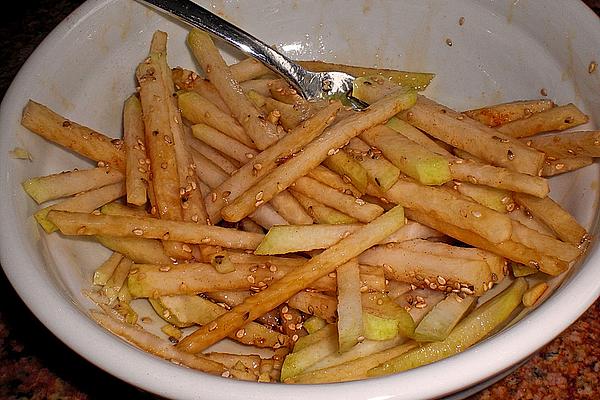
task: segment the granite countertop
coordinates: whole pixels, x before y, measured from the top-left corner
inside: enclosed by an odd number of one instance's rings
[[[86,361],[57,339],[36,319],[22,302],[0,269],[0,288],[3,300],[0,305],[0,399],[84,399],[107,398],[152,399],[156,398],[114,378]],[[479,393],[472,396],[470,400],[516,399],[600,399],[600,299],[571,326],[557,338],[540,350],[526,363],[503,379]],[[24,61],[51,29],[80,4],[82,0],[23,0],[13,7],[20,7],[16,12],[2,13],[0,27],[0,98],[4,94],[10,82]],[[600,0],[587,0],[588,5],[600,14]]]

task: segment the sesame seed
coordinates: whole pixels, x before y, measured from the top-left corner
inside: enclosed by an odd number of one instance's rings
[[[595,61],[591,61],[588,67],[588,73],[594,73],[597,68],[597,63]]]
[[[240,329],[235,333],[237,334],[235,334],[237,338],[243,338],[245,334],[245,330],[244,329]]]
[[[251,153],[247,153],[245,154],[246,158],[251,159],[255,156]]]
[[[249,283],[253,284],[255,283],[255,279],[254,276],[250,275],[248,275],[247,278],[246,278]]]
[[[255,203],[255,207],[258,207],[264,203],[264,200],[260,200]]]
[[[169,240],[170,235],[169,232],[166,232],[166,233],[162,235],[162,239],[165,240]]]
[[[327,155],[332,156],[335,154],[335,149],[329,149],[327,153]]]
[[[192,250],[190,246],[184,243],[182,246],[182,250],[185,252],[190,253],[192,252]]]
[[[446,38],[445,42],[447,46],[448,45],[450,48],[453,44],[453,43],[451,39],[450,38]]]
[[[255,197],[255,200],[259,201],[262,200],[264,193],[265,192],[261,191],[257,193]]]
[[[458,22],[460,26],[464,25],[465,19],[464,15],[463,17],[462,15],[459,19],[459,22]]]
[[[470,288],[466,287],[461,287],[460,291],[466,294],[471,295],[474,293]]]
[[[562,170],[565,166],[566,165],[562,163],[558,163],[555,165],[555,169],[560,170]]]
[[[361,205],[361,206],[366,204],[367,203],[363,200],[359,198],[356,198],[355,201],[356,204]]]
[[[442,276],[438,276],[437,279],[438,283],[441,285],[445,285],[446,283],[446,278],[445,280]]]
[[[217,198],[217,194],[216,192],[212,192],[211,194],[211,198],[212,202],[216,202]]]
[[[262,164],[258,163],[257,163],[253,165],[253,168],[258,171],[262,169]]]
[[[420,309],[427,307],[427,303],[417,303],[415,306],[415,308]]]
[[[162,265],[164,266],[159,267],[159,271],[163,272],[167,272],[170,271],[171,267],[167,265]]]
[[[206,237],[207,238],[203,238],[201,241],[201,243],[208,243],[212,240],[210,238]]]
[[[299,339],[299,335],[295,334],[294,334],[291,339],[293,339],[291,340],[295,342]]]
[[[138,229],[135,229],[131,232],[138,236],[144,235],[142,234],[144,233],[142,229],[136,228]]]
[[[480,218],[482,215],[480,211],[472,211],[471,214],[476,218]]]
[[[217,323],[214,321],[212,321],[209,325],[208,330],[211,331],[215,330],[217,327]]]
[[[224,199],[228,198],[231,194],[231,191],[224,191],[222,194],[222,198]]]
[[[547,90],[546,88],[542,88],[540,91],[540,94],[543,96],[547,96],[548,94]]]
[[[230,373],[229,371],[225,371],[220,375],[225,378],[229,378],[230,377]]]
[[[515,157],[513,151],[509,149],[507,152],[507,156],[508,160],[513,160],[514,158]]]

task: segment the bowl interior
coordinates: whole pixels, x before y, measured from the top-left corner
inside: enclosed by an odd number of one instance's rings
[[[186,27],[131,0],[93,0],[86,3],[53,32],[26,64],[3,100],[0,118],[2,151],[5,155],[16,146],[30,151],[33,162],[2,157],[1,217],[10,228],[2,231],[2,265],[14,286],[34,313],[60,338],[89,360],[126,381],[167,397],[193,398],[199,381],[207,398],[218,398],[221,392],[209,383],[227,384],[232,398],[248,398],[248,383],[226,381],[188,371],[142,353],[98,329],[85,315],[91,304],[80,292],[91,283],[91,274],[109,252],[93,241],[42,234],[31,217],[38,208],[19,186],[26,178],[89,165],[88,161],[49,144],[19,125],[21,111],[29,97],[70,118],[110,136],[121,137],[122,101],[135,90],[134,69],[147,54],[151,36],[157,28],[169,33],[168,58],[171,66],[196,67],[185,44]],[[437,76],[424,94],[458,110],[518,99],[540,98],[542,87],[559,104],[573,103],[592,116],[590,123],[581,130],[600,126],[600,113],[592,114],[600,105],[600,75],[587,72],[600,36],[600,25],[583,5],[575,1],[545,2],[415,0],[411,1],[292,1],[274,0],[259,2],[224,0],[207,6],[296,59],[315,59],[352,64],[434,72]],[[328,385],[317,392],[310,386],[290,388],[279,385],[261,386],[261,398],[304,393],[343,394],[353,398],[381,395],[409,398],[439,396],[471,385],[525,357],[571,323],[600,293],[599,273],[590,270],[596,258],[594,246],[584,268],[576,265],[566,283],[532,315],[510,329],[523,329],[557,309],[565,316],[543,338],[524,340],[519,348],[493,355],[497,365],[479,369],[474,367],[480,354],[492,353],[489,342],[451,360],[404,374],[380,380],[366,391],[360,383]],[[581,170],[551,179],[552,195],[584,225],[595,232],[599,167],[595,164]],[[431,383],[426,375],[468,362],[462,374]],[[586,285],[586,294],[578,294],[583,305],[576,309],[556,305]],[[229,62],[240,58],[240,54],[223,44]],[[120,360],[145,366],[136,370],[126,368]],[[88,346],[92,337],[96,346]]]

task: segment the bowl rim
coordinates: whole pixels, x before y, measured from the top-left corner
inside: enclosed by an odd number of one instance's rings
[[[554,338],[575,321],[600,295],[600,284],[579,272],[567,278],[543,304],[516,324],[497,335],[453,357],[422,367],[399,374],[371,379],[368,387],[361,381],[320,385],[263,385],[257,390],[257,383],[228,380],[180,367],[137,349],[100,327],[64,296],[56,286],[44,284],[48,278],[38,269],[21,267],[33,263],[31,256],[14,250],[22,248],[22,239],[5,229],[0,231],[0,262],[10,283],[33,314],[57,337],[86,360],[122,380],[156,394],[176,398],[197,398],[200,394],[191,393],[190,388],[197,387],[203,398],[222,398],[224,393],[232,399],[290,397],[299,398],[318,393],[320,397],[332,396],[390,398],[397,395],[403,398],[427,398],[448,395],[481,382],[523,360]],[[109,6],[120,0],[87,0],[58,25],[42,42],[29,57],[17,74],[0,104],[0,130],[4,131],[14,114],[8,111],[14,103],[21,104],[18,89],[47,50],[49,45],[58,41],[75,26],[91,16],[100,8]],[[10,192],[6,178],[10,168],[6,156],[0,160],[1,170],[5,171],[0,181],[0,214],[6,227],[24,225],[12,211],[15,200],[6,194]],[[579,0],[563,0],[579,23],[600,28],[597,15]],[[598,246],[595,242],[589,249],[585,262],[588,270],[600,263]],[[478,365],[478,368],[462,369],[460,381],[444,372],[462,365]],[[570,316],[559,323],[549,326],[545,323],[548,317],[557,313]],[[13,136],[4,135],[0,138],[2,151],[8,151]],[[594,42],[600,43],[600,29],[594,29]],[[426,377],[434,377],[439,385],[427,385]],[[144,365],[143,369],[128,370],[127,365]],[[66,313],[73,319],[69,324],[62,323]],[[38,283],[35,293],[29,288],[32,283]],[[514,343],[519,343],[518,351],[514,349]],[[126,352],[127,362],[122,362]],[[397,393],[400,386],[404,393]],[[598,214],[593,225],[597,225]]]

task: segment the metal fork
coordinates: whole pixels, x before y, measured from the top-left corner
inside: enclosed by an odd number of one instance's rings
[[[253,36],[206,9],[189,0],[137,0],[140,2],[167,13],[192,26],[205,31],[224,40],[246,54],[260,61],[266,66],[281,76],[307,100],[319,100],[333,98],[340,98],[357,110],[362,110],[369,105],[351,96],[354,77],[348,74],[336,71],[326,72],[312,72],[305,69],[284,55],[280,53]]]

